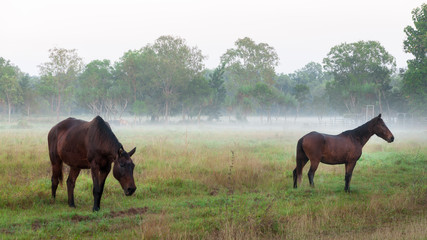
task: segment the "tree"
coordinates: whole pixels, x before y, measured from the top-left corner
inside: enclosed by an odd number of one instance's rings
[[[150,114],[153,120],[157,119],[161,114],[161,110],[162,106],[161,99],[162,91],[156,85],[155,80],[157,79],[156,70],[156,55],[152,48],[151,49],[148,45],[141,49],[140,60],[139,77],[141,90],[138,96],[138,100],[136,104],[133,108],[134,109],[134,113],[138,112],[139,114],[146,113]]]
[[[325,70],[329,71],[333,75],[334,79],[325,86],[330,99],[338,111],[342,112],[346,111],[352,113],[358,113],[363,105],[368,104],[372,104],[378,102],[380,109],[382,108],[382,100],[384,96],[384,92],[389,89],[390,76],[395,70],[395,60],[393,56],[389,54],[379,42],[373,41],[361,41],[354,43],[344,43],[333,47],[323,61]]]
[[[59,116],[61,108],[61,103],[70,99],[66,99],[72,96],[73,84],[76,80],[78,75],[83,67],[82,59],[77,55],[77,51],[74,49],[69,50],[61,48],[54,48],[49,50],[49,57],[50,61],[39,65],[41,75],[43,79],[52,81],[54,87],[56,99],[56,110],[57,120],[59,120]]]
[[[18,79],[18,75],[19,69],[11,64],[10,61],[4,59],[0,57],[0,97],[7,103],[8,109],[8,122],[11,123],[11,113],[13,105],[17,104],[21,99],[21,90]]]
[[[230,99],[235,99],[235,111],[239,119],[246,120],[246,114],[251,111],[253,103],[249,102],[251,98],[246,94],[247,90],[254,86],[259,82],[262,82],[270,86],[274,86],[276,75],[275,68],[278,64],[279,60],[278,56],[274,48],[265,43],[256,43],[250,38],[247,37],[242,39],[238,39],[235,43],[236,48],[229,49],[221,57],[221,62],[226,66],[225,70],[229,77],[225,84],[226,84],[227,93]]]
[[[226,90],[224,86],[224,82],[223,78],[224,74],[225,64],[222,64],[216,68],[209,76],[209,86],[211,89],[210,103],[208,106],[207,111],[209,116],[209,120],[214,120],[214,119],[218,120],[221,115],[220,111],[223,104],[225,100],[226,94]]]
[[[22,98],[23,102],[22,102],[25,109],[25,111],[28,117],[30,116],[31,109],[37,106],[38,102],[37,81],[36,83],[37,78],[33,77],[31,77],[27,74],[23,74],[23,76],[21,77],[19,82],[22,93]]]
[[[186,88],[182,90],[182,94],[180,94],[180,99],[183,106],[183,120],[186,112],[192,116],[198,115],[197,116],[198,123],[200,121],[200,117],[203,109],[205,109],[209,104],[211,89],[209,85],[209,81],[202,75],[199,75],[193,79],[188,83]]]
[[[133,102],[136,102],[140,95],[141,95],[140,91],[142,90],[142,79],[141,79],[143,71],[144,66],[142,63],[142,50],[134,50],[136,51],[129,50],[121,57],[120,61],[116,66],[117,71],[120,72],[120,78],[126,83],[130,90],[131,94],[131,98]]]
[[[126,110],[128,106],[130,97],[131,96],[131,92],[127,84],[115,75],[114,76],[113,82],[111,86],[108,90],[105,104],[107,119],[116,118],[120,118]]]
[[[322,70],[322,65],[314,62],[310,62],[300,69],[289,75],[290,81],[292,88],[292,94],[296,97],[297,101],[297,116],[301,110],[315,112],[318,117],[320,121],[326,109],[327,102],[324,100],[328,98],[325,94],[325,89],[326,83],[330,81],[332,76],[328,74]]]
[[[292,91],[294,85],[294,81],[289,75],[291,74],[286,74],[280,73],[282,74],[277,75],[275,79],[275,87],[282,92],[286,94],[290,94]]]
[[[261,120],[262,122],[263,111],[267,112],[267,122],[271,122],[271,110],[274,103],[278,101],[278,90],[264,82],[260,82],[256,83],[252,90],[252,95],[260,108]]]
[[[318,63],[313,62],[309,62],[311,63],[306,64],[303,68],[296,71],[292,74],[289,75],[296,84],[300,84],[307,85],[310,89],[315,88],[319,85],[322,84],[325,79],[325,74],[322,70],[322,65]]]
[[[405,96],[405,94],[402,90],[403,82],[404,69],[401,69],[399,74],[393,74],[391,78],[391,82],[390,84],[392,88],[389,92],[387,98],[389,103],[388,107],[396,111],[401,112],[407,112],[410,107],[409,108],[408,102]]]
[[[155,74],[154,83],[157,89],[161,89],[161,95],[159,99],[164,103],[164,114],[166,121],[168,121],[172,105],[179,97],[180,94],[192,79],[195,79],[201,72],[204,67],[203,60],[205,57],[197,47],[191,47],[187,45],[185,40],[178,37],[166,36],[162,36],[157,39],[153,45],[149,45],[146,47],[152,50],[155,56],[154,59],[154,70]]]
[[[150,45],[148,45],[138,50],[128,50],[115,65],[115,72],[116,78],[121,81],[114,84],[121,85],[120,89],[128,97],[127,101],[131,104],[131,111],[135,117],[140,116],[144,113],[150,113],[154,119],[159,114],[158,111],[159,107],[157,103],[160,94],[156,88],[154,81],[155,77],[155,70],[156,66],[155,63],[156,57],[154,52]]]
[[[249,85],[243,85],[238,89],[234,99],[233,104],[235,107],[236,116],[237,120],[243,121],[247,121],[247,118],[248,114],[252,112],[254,107],[254,103],[252,99],[253,91],[253,87]]]
[[[51,114],[55,113],[55,108],[54,110],[55,104],[56,93],[55,86],[53,76],[49,75],[45,75],[40,77],[40,81],[37,87],[38,94],[48,102],[50,106],[50,112]]]
[[[404,48],[405,52],[413,54],[415,58],[407,61],[408,65],[408,69],[403,76],[403,91],[407,99],[412,111],[420,115],[427,115],[427,110],[426,106],[427,102],[427,4],[423,4],[412,11],[412,19],[414,23],[414,27],[408,25],[404,30],[407,37],[404,43]]]
[[[294,96],[288,93],[285,93],[280,91],[277,98],[277,103],[279,114],[280,115],[283,113],[285,116],[285,120],[286,118],[286,113],[291,109],[297,106],[297,101]]]
[[[106,114],[107,109],[105,105],[107,102],[108,92],[111,87],[113,83],[113,75],[112,73],[113,69],[111,65],[109,60],[94,60],[85,66],[84,70],[78,79],[78,91],[76,92],[77,100],[81,106],[88,108],[95,115],[101,115]]]
[[[238,39],[235,43],[236,48],[228,49],[221,57],[221,62],[226,64],[226,70],[230,72],[232,80],[237,84],[237,86],[248,84],[255,84],[260,81],[262,81],[270,85],[274,85],[275,71],[275,67],[278,66],[279,60],[278,56],[274,48],[265,43],[256,44],[252,39],[246,37],[242,39]]]
[[[294,87],[294,91],[293,95],[294,95],[297,102],[297,104],[296,108],[297,112],[295,118],[295,119],[298,117],[300,109],[304,104],[306,104],[310,97],[310,91],[309,87],[305,84],[298,84]]]

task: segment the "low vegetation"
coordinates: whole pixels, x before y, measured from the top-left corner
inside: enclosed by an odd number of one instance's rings
[[[375,136],[367,144],[353,174],[350,194],[344,192],[344,169],[343,165],[331,166],[321,164],[315,176],[316,188],[309,188],[307,176],[308,167],[304,168],[302,186],[297,189],[292,189],[292,171],[295,166],[295,142],[306,132],[268,128],[255,129],[201,126],[197,127],[165,127],[115,128],[115,133],[127,150],[138,147],[134,156],[137,190],[133,196],[126,197],[111,173],[107,180],[100,212],[92,213],[92,181],[89,171],[83,171],[77,180],[75,192],[76,208],[69,208],[67,202],[66,183],[59,187],[56,201],[52,201],[50,186],[51,171],[47,148],[48,125],[36,129],[6,128],[0,129],[0,239],[78,239],[82,238],[117,239],[250,239],[258,238],[299,239],[419,239],[427,237],[427,139],[425,133],[412,134],[394,131],[395,143],[389,144]]]

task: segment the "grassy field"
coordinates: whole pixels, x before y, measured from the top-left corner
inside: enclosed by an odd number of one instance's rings
[[[427,239],[427,131],[416,134],[394,131],[396,139],[394,143],[389,144],[375,136],[368,142],[353,174],[350,194],[344,193],[344,165],[333,166],[321,164],[314,179],[316,188],[309,188],[307,176],[308,164],[304,169],[302,186],[297,189],[292,189],[292,171],[295,166],[295,149],[297,140],[304,134],[312,129],[297,131],[266,127],[257,129],[201,126],[197,127],[139,127],[135,129],[117,128],[114,132],[128,151],[136,145],[137,151],[133,158],[136,165],[134,175],[137,187],[136,193],[130,197],[126,197],[112,174],[108,176],[99,212],[93,213],[92,181],[88,170],[82,171],[77,181],[75,191],[76,209],[69,208],[67,202],[66,183],[59,187],[56,201],[51,200],[51,171],[47,148],[47,133],[50,127],[46,126],[40,128],[16,129],[5,127],[0,130],[0,239],[79,239],[83,238],[116,239],[314,239]],[[64,169],[66,179],[68,170]]]

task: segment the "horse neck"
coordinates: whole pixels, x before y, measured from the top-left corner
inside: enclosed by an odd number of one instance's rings
[[[368,122],[352,130],[352,135],[362,146],[363,147],[368,141],[373,134],[374,134],[370,126],[370,122]]]
[[[97,117],[95,122],[94,123],[95,134],[94,135],[97,139],[93,140],[96,142],[100,145],[108,145],[109,148],[116,149],[118,150],[121,146],[121,144],[116,137],[109,126],[108,127],[107,123],[100,118]]]

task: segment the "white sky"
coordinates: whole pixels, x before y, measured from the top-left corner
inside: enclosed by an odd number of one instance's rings
[[[250,37],[257,43],[264,42],[275,48],[280,58],[280,64],[275,71],[279,73],[290,73],[301,68],[310,61],[321,62],[332,47],[341,43],[374,40],[379,41],[396,59],[398,67],[406,67],[406,60],[413,56],[403,52],[404,26],[413,25],[411,11],[422,4],[421,0],[267,0],[260,1],[244,0],[109,0],[0,0],[0,56],[9,60],[23,71],[33,75],[39,75],[38,65],[48,61],[48,50],[54,47],[76,49],[86,64],[95,59],[108,59],[115,62],[128,50],[138,49],[154,41],[162,35],[180,36],[185,39],[190,46],[197,46],[208,59],[204,61],[207,68],[215,68],[219,63],[220,57],[228,49],[234,47],[234,42],[239,38]]]

